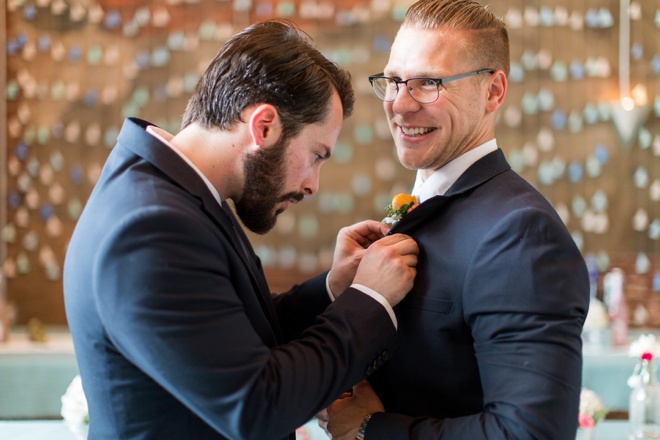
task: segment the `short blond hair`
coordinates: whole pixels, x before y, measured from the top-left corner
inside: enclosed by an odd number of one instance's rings
[[[510,67],[510,54],[508,33],[505,22],[500,19],[485,7],[472,0],[419,0],[407,10],[402,27],[407,27],[425,29],[452,29],[468,31],[471,37],[465,44],[465,48],[478,64],[473,69],[484,69],[503,70],[508,76]]]

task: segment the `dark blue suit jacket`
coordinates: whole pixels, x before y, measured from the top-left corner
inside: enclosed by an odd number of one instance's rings
[[[331,306],[322,275],[271,299],[263,274],[250,245],[245,253],[231,220],[196,173],[173,151],[145,131],[146,122],[133,119],[126,121],[73,234],[66,256],[64,275],[65,306],[89,408],[91,439],[233,439],[283,439],[317,413],[383,361],[383,354],[394,345],[396,332],[385,309],[370,297],[349,288]]]
[[[588,278],[584,260],[564,225],[552,207],[536,190],[510,169],[500,149],[474,163],[444,195],[426,200],[391,230],[412,235],[421,247],[414,289],[395,309],[399,323],[399,348],[389,363],[369,378],[388,412],[374,415],[366,431],[368,439],[450,439],[454,440],[515,439],[571,440],[575,438],[582,370],[581,331],[588,306]]]

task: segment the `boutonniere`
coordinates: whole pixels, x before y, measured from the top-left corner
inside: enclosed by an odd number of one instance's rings
[[[404,217],[411,211],[419,205],[416,196],[405,194],[398,194],[393,197],[391,204],[386,207],[387,216],[381,221],[390,225],[394,225]]]

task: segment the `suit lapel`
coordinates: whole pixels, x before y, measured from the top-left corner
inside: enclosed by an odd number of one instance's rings
[[[247,261],[247,266],[258,285],[260,294],[259,297],[263,308],[269,311],[268,316],[272,326],[276,333],[279,342],[283,341],[276,313],[270,294],[270,290],[262,270],[257,264],[257,258],[253,251],[248,239],[243,230],[240,226],[231,209],[226,202],[223,202],[223,210],[231,221],[236,236],[242,249]]]
[[[434,217],[434,213],[441,212],[452,199],[461,195],[483,184],[497,175],[510,169],[502,150],[498,149],[482,158],[469,167],[448,190],[445,195],[436,196],[424,201],[395,225],[391,229],[388,234],[399,233],[407,233],[419,229],[420,226]]]
[[[470,166],[457,180],[448,190],[445,195],[450,196],[465,192],[483,184],[500,173],[510,170],[510,166],[507,161],[502,150],[498,149],[488,154]]]
[[[445,196],[435,196],[423,202],[392,227],[388,233],[388,235],[399,233],[407,234],[412,231],[419,229],[421,225],[430,220],[434,217],[434,213],[438,212],[445,205],[449,202],[450,198]]]
[[[280,330],[276,317],[269,289],[263,273],[256,263],[251,246],[241,227],[237,224],[232,212],[222,208],[199,175],[175,152],[145,131],[147,126],[152,124],[137,118],[129,118],[125,122],[118,138],[118,145],[131,151],[151,163],[193,196],[201,200],[202,208],[214,221],[233,246],[237,254],[248,270],[260,303],[276,335],[278,341],[281,341]]]

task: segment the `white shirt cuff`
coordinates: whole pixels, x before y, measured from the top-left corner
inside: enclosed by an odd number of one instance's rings
[[[331,302],[334,302],[335,298],[335,297],[332,292],[329,285],[329,272],[327,276],[326,274],[325,287],[326,285],[326,290],[330,298]]]
[[[395,329],[398,329],[398,323],[394,312],[391,306],[387,300],[379,293],[370,288],[360,284],[352,284],[351,287],[357,289],[376,300],[385,308],[391,319]]]

